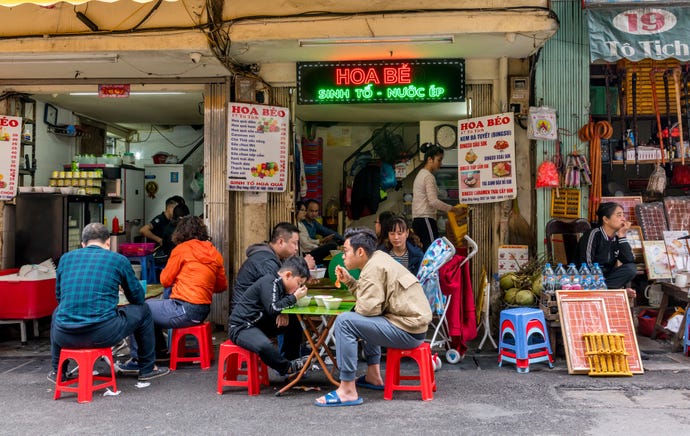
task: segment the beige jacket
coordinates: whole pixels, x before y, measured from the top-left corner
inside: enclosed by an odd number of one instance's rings
[[[361,271],[359,279],[347,284],[349,288],[356,298],[355,312],[365,316],[378,316],[382,315],[395,326],[411,334],[425,333],[432,318],[430,306],[421,285],[413,274],[387,254],[381,251],[375,251],[369,260]]]
[[[413,218],[429,218],[436,219],[438,210],[446,212],[452,209],[452,206],[438,199],[438,189],[435,178],[431,172],[424,168],[421,168],[414,180],[413,187],[412,214]]]

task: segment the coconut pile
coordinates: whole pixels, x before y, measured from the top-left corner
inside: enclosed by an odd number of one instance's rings
[[[503,292],[503,301],[509,305],[526,306],[535,306],[540,297],[543,288],[542,283],[542,275],[543,261],[535,260],[524,265],[519,271],[507,273],[500,277],[499,282],[500,287]]]

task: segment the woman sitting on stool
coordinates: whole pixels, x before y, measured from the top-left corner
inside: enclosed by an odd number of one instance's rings
[[[627,240],[626,235],[631,223],[625,219],[623,209],[618,203],[612,202],[600,203],[597,213],[599,226],[585,232],[578,242],[578,263],[586,263],[590,265],[598,263],[605,277],[607,289],[621,289],[636,276],[637,272],[631,247]],[[629,296],[634,296],[634,290],[628,289]]]

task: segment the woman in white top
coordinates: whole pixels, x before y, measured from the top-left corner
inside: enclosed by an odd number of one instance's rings
[[[436,219],[437,211],[448,212],[454,207],[438,199],[438,189],[435,178],[432,172],[441,167],[444,153],[443,149],[430,143],[421,144],[420,150],[424,153],[424,166],[419,171],[414,181],[413,188],[412,213],[413,219],[412,227],[416,235],[418,235],[423,245],[422,250],[425,251],[429,246],[439,235]]]

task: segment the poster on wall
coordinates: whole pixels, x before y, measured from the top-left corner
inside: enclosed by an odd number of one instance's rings
[[[466,204],[497,202],[515,198],[517,194],[515,172],[514,114],[512,112],[458,121],[459,140],[458,145],[459,201]]]
[[[227,190],[236,191],[255,191],[278,192],[286,191],[287,183],[287,171],[289,136],[289,112],[287,108],[280,107],[229,102],[228,113]]]
[[[21,134],[22,118],[18,117],[3,116],[0,116],[0,200],[8,200],[15,197],[17,189],[17,182],[19,171],[19,164],[20,158],[19,154],[21,138]]]

